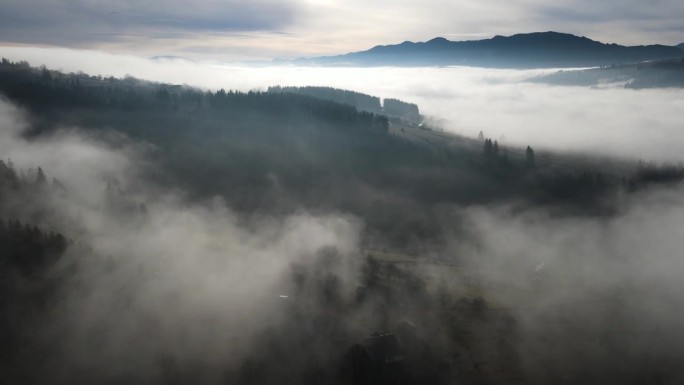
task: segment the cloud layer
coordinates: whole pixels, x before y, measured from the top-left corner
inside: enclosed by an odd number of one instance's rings
[[[282,2],[270,0],[262,0],[246,2],[229,0],[219,1],[202,1],[190,3],[174,0],[155,1],[150,3],[126,0],[117,2],[80,0],[67,2],[59,2],[40,0],[21,1],[9,0],[0,4],[0,34],[5,42],[74,47],[124,47],[139,52],[149,49],[171,50],[177,44],[200,44],[202,39],[210,39],[218,34],[230,39],[238,39],[245,33],[282,31],[295,22],[301,13],[298,2]]]

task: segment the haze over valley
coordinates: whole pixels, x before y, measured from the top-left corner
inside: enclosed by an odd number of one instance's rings
[[[163,11],[125,1],[113,6],[78,1],[69,6],[33,0],[36,12],[15,1],[0,6],[0,206],[0,382],[22,384],[625,384],[680,384],[684,379],[679,362],[684,353],[682,277],[684,99],[681,30],[670,27],[683,8],[666,0],[660,10],[624,12],[606,5],[546,7],[540,3],[461,6],[463,31],[439,13],[402,2],[367,6],[379,12],[361,12],[357,1],[257,1],[253,4],[200,2],[193,10],[167,0]],[[545,32],[552,23],[573,33],[524,33],[532,27]],[[503,23],[498,12],[516,16],[528,24]],[[403,39],[425,43],[392,44]],[[497,25],[502,32],[483,33]]]

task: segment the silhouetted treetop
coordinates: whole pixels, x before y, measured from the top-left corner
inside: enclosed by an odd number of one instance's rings
[[[535,163],[535,157],[533,149],[529,146],[527,146],[526,153],[526,165],[529,169],[530,168],[534,167]]]

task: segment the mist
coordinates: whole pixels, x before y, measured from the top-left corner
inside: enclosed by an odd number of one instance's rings
[[[183,190],[162,188],[145,176],[156,171],[154,144],[135,142],[118,132],[67,126],[36,137],[27,136],[31,116],[6,101],[0,102],[0,159],[9,159],[28,176],[38,167],[65,186],[64,193],[40,195],[39,203],[22,197],[5,203],[7,212],[28,223],[41,211],[44,225],[61,231],[74,243],[48,274],[60,283],[43,321],[39,316],[23,329],[31,342],[17,361],[27,366],[39,355],[41,366],[25,381],[163,383],[301,383],[340,378],[349,346],[379,330],[397,330],[404,319],[415,329],[402,341],[416,374],[414,383],[464,383],[484,367],[518,368],[510,373],[520,383],[680,383],[676,359],[681,356],[682,292],[681,228],[684,221],[682,186],[675,184],[616,198],[616,214],[608,216],[561,215],[547,207],[505,203],[440,206],[439,227],[451,235],[446,243],[433,246],[424,265],[397,267],[373,259],[374,250],[363,249],[364,220],[342,211],[301,208],[283,215],[240,214],[218,196],[201,200],[189,199]],[[539,146],[546,149],[672,162],[680,162],[683,91],[636,91],[610,87],[595,89],[547,86],[523,82],[541,71],[482,70],[469,68],[357,69],[249,67],[170,60],[157,61],[78,51],[2,48],[0,55],[54,68],[117,76],[132,75],[147,79],[215,89],[261,90],[270,85],[320,85],[338,87],[418,103],[423,114],[440,119],[445,130],[475,137],[480,130],[503,144]],[[410,283],[400,289],[389,286],[386,281]]]
[[[624,203],[622,213],[614,217],[598,219],[559,217],[544,210],[532,209],[521,212],[510,207],[482,207],[466,209],[467,225],[476,244],[475,248],[455,246],[464,255],[472,255],[472,260],[485,274],[484,290],[492,301],[491,312],[510,310],[519,327],[516,338],[518,357],[527,371],[530,383],[632,383],[636,382],[674,384],[682,381],[681,371],[677,369],[677,359],[684,351],[680,326],[684,321],[681,277],[684,267],[681,257],[681,228],[684,218],[682,185],[672,189],[653,191],[633,197]]]
[[[160,369],[168,360],[173,367],[189,368],[196,383],[215,382],[254,352],[254,336],[283,321],[283,310],[292,294],[287,279],[292,264],[311,265],[327,252],[335,257],[356,255],[361,222],[350,216],[335,213],[312,215],[303,210],[285,217],[239,217],[219,197],[203,202],[189,203],[180,191],[162,192],[142,180],[147,149],[109,132],[95,137],[74,127],[68,127],[34,141],[22,137],[27,124],[20,110],[3,100],[0,104],[0,154],[15,163],[22,173],[29,174],[40,165],[50,177],[57,177],[66,188],[65,192],[44,195],[40,202],[17,199],[4,203],[15,218],[29,223],[37,205],[44,212],[42,224],[58,229],[72,240],[72,248],[48,274],[62,282],[49,309],[49,322],[36,321],[40,326],[29,332],[40,350],[27,350],[34,355],[19,361],[23,364],[45,354],[44,361],[29,381],[44,381],[49,375],[53,383],[68,383],[75,380],[148,382],[160,380]],[[354,259],[339,262],[337,276],[341,283],[353,277]]]
[[[33,65],[45,65],[49,68],[119,77],[129,75],[154,81],[188,85],[213,90],[223,88],[243,91],[264,90],[271,85],[294,86],[316,85],[348,89],[385,98],[398,98],[419,105],[422,114],[432,118],[446,131],[474,137],[482,130],[486,135],[508,145],[531,145],[537,148],[651,161],[677,163],[682,161],[679,144],[684,138],[680,128],[684,122],[684,118],[679,112],[684,105],[684,93],[681,89],[629,90],[617,85],[607,85],[596,88],[553,86],[524,82],[534,76],[555,72],[555,70],[498,70],[463,67],[428,68],[343,68],[248,66],[222,63],[198,62],[176,58],[154,60],[99,52],[41,48],[1,47],[0,55],[13,60],[27,60]]]

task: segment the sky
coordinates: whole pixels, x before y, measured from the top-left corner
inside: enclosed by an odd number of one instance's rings
[[[600,41],[628,45],[651,44],[655,43],[673,45],[684,42],[684,2],[677,0],[655,0],[648,2],[633,0],[559,0],[552,2],[541,0],[487,0],[473,1],[423,0],[379,0],[370,2],[366,0],[199,0],[195,1],[165,0],[146,2],[135,0],[3,0],[0,4],[0,45],[25,45],[87,49],[130,54],[143,57],[176,56],[195,59],[228,61],[257,60],[325,55],[364,50],[376,45],[399,43],[406,40],[423,41],[439,36],[454,40],[482,39],[500,35],[551,30],[585,36]]]

